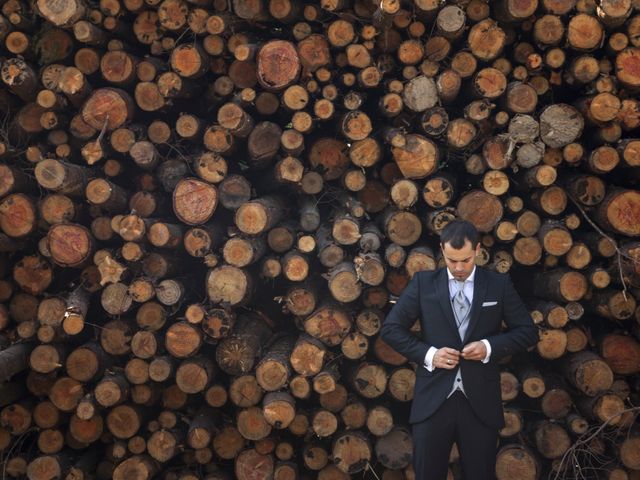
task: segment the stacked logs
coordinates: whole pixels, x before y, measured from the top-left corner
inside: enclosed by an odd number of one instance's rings
[[[504,362],[501,383],[506,421],[496,467],[498,478],[640,478],[640,437],[634,429],[640,383],[640,194],[637,187],[640,176],[640,5],[630,0],[453,0],[446,4],[433,0],[325,0],[303,3],[292,0],[57,0],[5,0],[1,5],[0,258],[0,451],[6,478],[273,479],[413,478],[408,416],[416,369],[377,336],[384,317],[415,272],[441,267],[437,234],[455,217],[471,220],[483,234],[478,265],[512,275],[541,331],[536,350]],[[458,472],[454,447],[451,475]]]

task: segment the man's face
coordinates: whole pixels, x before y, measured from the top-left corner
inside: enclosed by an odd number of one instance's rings
[[[475,263],[475,258],[478,253],[479,255],[479,244],[474,248],[469,240],[467,240],[461,249],[456,249],[451,246],[450,243],[441,244],[441,247],[445,261],[447,267],[456,280],[463,281],[467,279],[473,270]]]

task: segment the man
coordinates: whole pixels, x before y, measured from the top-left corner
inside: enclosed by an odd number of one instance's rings
[[[455,219],[442,230],[440,244],[446,268],[416,273],[385,320],[381,330],[381,337],[397,351],[417,364],[415,389],[410,415],[414,449],[413,464],[417,480],[446,480],[450,449],[455,440],[460,453],[460,461],[464,480],[483,480],[495,478],[495,465],[498,430],[504,426],[498,362],[503,357],[524,350],[538,341],[537,329],[508,276],[475,267],[475,258],[479,251],[478,232],[471,223]],[[417,317],[421,321],[421,339],[409,332]],[[509,331],[500,332],[503,319]]]

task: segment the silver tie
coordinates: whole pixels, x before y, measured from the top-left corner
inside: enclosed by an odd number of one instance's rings
[[[470,308],[470,302],[464,294],[463,287],[465,282],[455,281],[458,288],[457,292],[454,297],[453,302],[454,312],[458,328],[459,330],[461,326],[466,319],[468,313]]]
[[[468,317],[470,310],[470,303],[464,293],[464,282],[455,280],[457,290],[453,298],[452,305],[460,339],[463,340],[465,336],[468,326]],[[466,395],[463,384],[461,370],[458,366],[454,383],[452,389],[447,398],[451,396],[456,390],[460,390]]]

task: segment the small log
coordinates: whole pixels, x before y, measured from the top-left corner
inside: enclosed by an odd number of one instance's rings
[[[587,286],[587,282],[585,277],[581,273],[564,269],[558,269],[543,273],[536,282],[535,293],[537,296],[561,303],[568,301],[578,301],[586,294]]]
[[[34,233],[37,223],[37,212],[34,203],[30,197],[21,193],[14,193],[8,195],[0,200],[0,229],[8,238],[5,243],[8,251],[12,244],[18,247],[18,243],[12,243],[12,239],[27,237]]]
[[[602,26],[594,16],[584,13],[580,13],[571,18],[567,27],[567,39],[570,46],[574,49],[580,51],[591,51],[599,47],[604,38],[604,30]]]
[[[469,32],[467,41],[470,49],[474,56],[479,59],[485,61],[489,61],[495,59],[501,52],[505,45],[506,35],[503,29],[499,27],[494,20],[489,18],[481,21],[473,26]]]
[[[55,25],[61,27],[68,27],[72,25],[86,14],[87,10],[87,6],[80,0],[73,0],[65,1],[61,3],[52,5],[44,0],[38,0],[37,5],[38,13]]]
[[[223,249],[223,256],[226,262],[237,267],[244,267],[259,260],[266,253],[266,245],[264,237],[234,237],[225,242]]]
[[[87,261],[92,252],[93,246],[93,240],[90,233],[85,227],[75,224],[58,224],[51,227],[47,235],[47,239],[48,249],[51,255],[52,260],[58,265],[66,267],[80,267]]]
[[[579,410],[584,414],[586,418],[594,420],[598,423],[602,423],[607,422],[612,425],[618,425],[622,419],[620,412],[625,409],[624,403],[620,397],[610,393],[603,393],[593,397],[582,397],[578,403]]]
[[[229,265],[224,265],[210,270],[206,280],[208,297],[215,302],[226,302],[231,305],[237,305],[248,301],[251,295],[253,282],[251,276],[243,270]],[[232,291],[228,289],[228,285],[235,285]]]
[[[262,319],[255,316],[239,316],[231,335],[221,341],[216,351],[216,360],[221,369],[227,373],[238,375],[246,373],[252,369],[257,356],[261,355],[261,351],[271,334],[271,329]]]
[[[243,232],[252,235],[256,235],[272,228],[281,219],[285,212],[284,202],[278,197],[269,196],[246,202],[240,206],[236,212],[235,219],[236,226]]]
[[[349,474],[354,474],[363,470],[372,457],[372,451],[370,443],[366,436],[359,431],[341,433],[336,436],[333,442],[332,454],[335,465],[342,471]]]
[[[503,210],[502,205],[496,197],[488,193],[480,191],[467,192],[459,201],[457,207],[460,217],[473,223],[480,232],[487,232],[492,230],[503,215]],[[483,206],[478,209],[478,205]]]
[[[294,337],[283,337],[272,344],[269,349],[261,359],[256,367],[256,378],[261,387],[266,391],[271,392],[281,389],[287,382],[291,375],[289,364],[289,360],[296,340]]]
[[[434,143],[425,137],[414,134],[405,135],[405,142],[403,146],[391,148],[394,159],[406,178],[417,179],[423,178],[434,172],[438,165],[439,161],[439,155]]]
[[[45,159],[37,164],[35,170],[36,179],[41,186],[45,188],[56,192],[62,194],[79,197],[84,195],[87,184],[89,180],[90,173],[88,169],[69,163],[53,159]]]
[[[160,471],[160,467],[158,463],[148,455],[133,455],[117,465],[113,471],[113,476],[114,480],[122,480],[130,478],[137,478],[143,480],[149,480],[155,476]]]
[[[624,375],[630,375],[638,371],[640,367],[639,359],[640,353],[640,345],[632,338],[621,335],[611,334],[606,334],[599,343],[600,347],[600,353],[611,369],[615,374]]]
[[[348,146],[344,142],[330,138],[320,138],[312,145],[309,154],[309,162],[313,168],[321,167],[324,180],[333,180],[339,178],[345,171],[348,166],[348,159],[347,154]]]
[[[341,302],[348,302],[353,301],[359,297],[361,292],[361,287],[358,281],[358,277],[354,265],[344,262],[335,266],[329,273],[328,283],[330,292],[335,299]]]
[[[192,228],[186,231],[183,238],[183,244],[185,249],[189,255],[199,258],[205,257],[219,247],[223,242],[223,231],[216,225],[212,224],[208,224]]]
[[[375,453],[377,458],[381,459],[385,467],[395,470],[407,467],[410,463],[411,451],[411,435],[407,429],[400,427],[395,427],[388,433],[376,441],[375,448]]]
[[[633,236],[640,234],[635,227],[637,224],[633,219],[637,215],[638,209],[637,205],[638,201],[638,197],[637,192],[629,190],[617,189],[612,189],[597,207],[596,221],[602,226],[608,230],[624,235]]]
[[[5,84],[17,95],[24,101],[27,102],[34,100],[36,94],[38,82],[36,74],[29,64],[20,58],[11,58],[4,62],[0,70],[0,77]]]
[[[516,444],[510,444],[500,449],[497,455],[496,464],[496,477],[500,480],[505,480],[510,478],[510,472],[515,470],[524,472],[522,474],[535,479],[540,473],[542,468],[537,457],[533,453],[530,449],[525,446]]]
[[[196,327],[186,322],[176,322],[169,327],[165,335],[165,347],[170,354],[177,358],[185,358],[190,357],[197,353],[201,347],[203,339],[202,334]]]
[[[569,105],[563,104],[555,104],[545,108],[540,115],[540,135],[543,142],[548,146],[554,148],[562,147],[576,140],[581,133],[584,126],[584,121],[579,112]]]
[[[264,455],[259,453],[254,449],[248,449],[239,453],[235,461],[234,471],[236,476],[239,480],[248,480],[252,478],[256,475],[263,476],[266,478],[272,477],[274,469],[274,461],[272,455]]]
[[[574,386],[587,395],[594,396],[609,389],[613,383],[613,373],[605,361],[595,353],[589,351],[585,351],[570,355],[564,363],[564,373],[566,377]]]
[[[204,391],[210,383],[215,377],[215,364],[209,359],[201,356],[199,357],[189,358],[183,361],[176,371],[176,385],[185,393],[193,394]]]
[[[23,291],[29,294],[36,295],[43,293],[51,284],[53,275],[52,266],[46,259],[37,255],[27,255],[14,264],[13,273],[13,279]]]
[[[26,472],[27,477],[31,479],[37,480],[49,478],[61,478],[64,473],[69,469],[69,457],[62,452],[54,455],[41,455],[36,457],[27,465]]]
[[[594,291],[591,297],[585,306],[589,310],[605,318],[615,321],[628,319],[632,316],[636,308],[636,302],[633,296],[626,296],[623,292],[608,288]]]
[[[292,396],[287,393],[281,392],[271,392],[266,394],[263,400],[263,412],[265,420],[272,426],[277,429],[287,428],[295,418],[295,401]]]
[[[546,421],[542,421],[535,425],[533,434],[536,444],[537,449],[542,456],[548,459],[561,458],[562,456],[570,446],[571,442],[567,432],[562,426]]]
[[[422,232],[422,228],[421,223],[417,217],[411,212],[398,210],[390,208],[380,216],[381,227],[385,232],[391,241],[401,246],[406,246],[411,245],[417,241]]]
[[[294,370],[301,375],[306,376],[315,375],[321,371],[326,352],[326,347],[320,341],[308,336],[303,335],[298,338],[290,356],[291,365]]]
[[[540,331],[540,339],[536,347],[538,354],[543,358],[549,360],[554,360],[563,356],[567,349],[567,335],[565,331],[557,328],[551,328]]]
[[[94,91],[84,104],[82,110],[82,118],[88,125],[99,131],[104,128],[108,131],[114,130],[132,119],[133,115],[133,100],[125,91],[114,88],[104,88]]]

